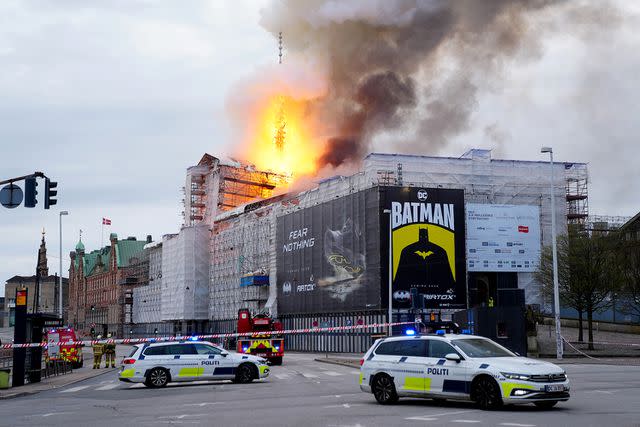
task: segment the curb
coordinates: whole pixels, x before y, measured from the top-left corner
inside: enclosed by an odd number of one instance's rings
[[[333,359],[327,359],[317,358],[313,360],[320,363],[324,363],[343,366],[349,367],[355,369],[360,369],[360,367],[356,365],[351,361],[344,361]]]
[[[51,387],[30,391],[18,391],[15,393],[4,395],[0,395],[0,400],[10,399],[32,395],[45,391],[53,390],[59,388],[64,387],[80,382],[113,372],[117,372],[117,368],[116,370],[106,370],[103,372],[97,373],[93,375],[82,378],[75,378],[68,382],[59,385],[55,385]]]

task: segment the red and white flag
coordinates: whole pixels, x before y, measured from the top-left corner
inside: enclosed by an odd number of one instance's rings
[[[105,225],[111,225],[111,220],[106,218],[102,218],[102,224]]]

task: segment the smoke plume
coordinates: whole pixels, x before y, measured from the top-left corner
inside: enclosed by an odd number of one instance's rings
[[[283,31],[288,52],[286,57],[308,57],[322,62],[326,70],[327,92],[322,96],[309,100],[309,109],[322,125],[326,143],[318,166],[330,165],[337,166],[357,161],[370,149],[372,141],[381,134],[396,130],[403,130],[403,140],[387,148],[402,152],[434,153],[444,147],[451,138],[468,129],[471,115],[478,108],[477,93],[480,85],[498,84],[506,61],[527,59],[538,54],[538,40],[542,30],[530,28],[528,16],[556,6],[557,0],[364,0],[347,2],[336,0],[277,0],[263,10],[261,24],[274,35]]]

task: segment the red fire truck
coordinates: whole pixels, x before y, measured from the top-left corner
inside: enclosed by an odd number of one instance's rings
[[[279,321],[272,319],[268,314],[260,314],[253,316],[248,309],[239,309],[238,316],[237,333],[251,333],[251,336],[241,337],[237,337],[237,352],[259,356],[268,359],[272,365],[281,365],[284,352],[284,340],[281,334],[267,334],[264,332],[269,332],[282,331],[282,325]]]
[[[73,328],[67,328],[61,327],[47,330],[45,334],[45,339],[48,344],[45,348],[45,359],[47,362],[57,360],[62,360],[70,363],[75,370],[83,366],[83,359],[82,346],[78,344],[58,345],[58,343],[73,342],[77,341],[77,337]]]

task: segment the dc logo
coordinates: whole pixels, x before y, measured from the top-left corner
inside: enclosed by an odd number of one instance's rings
[[[417,192],[417,196],[418,200],[423,202],[427,200],[428,196],[428,194],[426,190],[422,189]]]
[[[288,282],[284,282],[283,287],[283,293],[287,294],[291,292],[291,283],[287,281]]]

